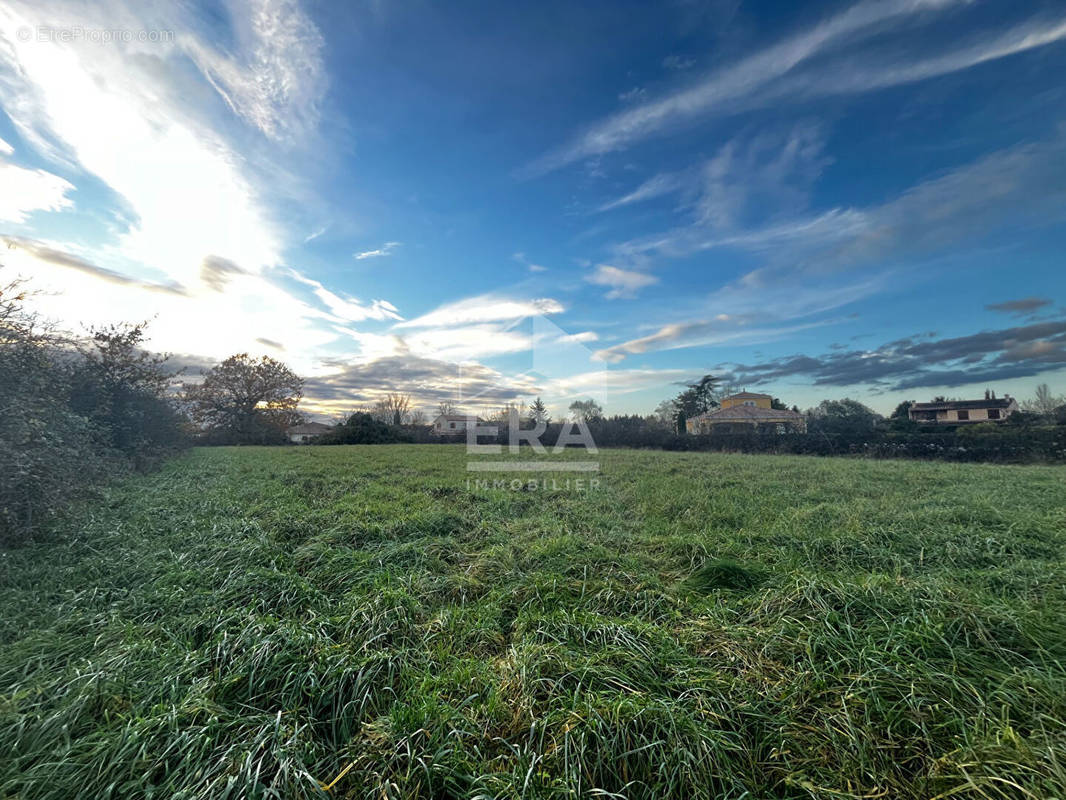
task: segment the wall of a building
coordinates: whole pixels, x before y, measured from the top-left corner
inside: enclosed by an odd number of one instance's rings
[[[736,406],[743,406],[745,403],[753,401],[758,408],[771,409],[771,398],[742,398],[728,397],[721,400],[721,408],[728,408]]]
[[[960,420],[957,409],[939,410],[936,413],[936,423],[942,423],[971,422],[1000,421],[1007,418],[1015,409],[1011,407],[999,409],[999,416],[998,420],[992,419],[988,413],[989,409],[983,408],[976,408],[966,409],[968,416],[968,420]],[[920,422],[929,422],[929,420],[916,419]]]

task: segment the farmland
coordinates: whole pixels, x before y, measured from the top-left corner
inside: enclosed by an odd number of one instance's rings
[[[234,797],[1033,798],[1066,797],[1066,468],[607,450],[596,489],[468,486],[462,446],[392,446],[199,449],[75,508],[36,543],[0,552],[0,798]]]

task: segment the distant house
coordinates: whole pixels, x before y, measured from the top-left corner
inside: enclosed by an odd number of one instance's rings
[[[305,444],[322,435],[332,430],[331,426],[320,423],[312,422],[291,427],[286,430],[286,434],[291,442],[299,444]]]
[[[469,427],[473,427],[484,421],[474,415],[456,414],[441,414],[434,421],[432,427],[433,433],[439,435],[464,435]]]
[[[985,398],[980,400],[947,400],[939,399],[932,402],[912,404],[907,414],[912,421],[930,424],[947,424],[954,425],[987,422],[1001,422],[1019,410],[1018,402],[1007,394],[1002,398],[996,398],[994,393],[986,392]]]
[[[771,395],[746,392],[742,392],[722,398],[720,407],[686,420],[686,431],[691,434],[746,432],[753,430],[780,433],[797,432],[806,433],[806,421],[802,414],[788,409],[773,409]]]

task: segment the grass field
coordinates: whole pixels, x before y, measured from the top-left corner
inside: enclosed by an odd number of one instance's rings
[[[474,797],[526,798],[1066,798],[1066,469],[624,451],[601,452],[600,488],[589,492],[468,489],[462,446],[199,449],[72,512],[50,540],[0,554],[0,798]]]

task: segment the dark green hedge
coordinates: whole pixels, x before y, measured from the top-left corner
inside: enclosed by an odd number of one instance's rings
[[[953,431],[892,431],[881,428],[845,433],[720,433],[704,435],[681,435],[659,429],[621,426],[606,422],[590,424],[590,430],[597,447],[618,447],[660,449],[678,451],[704,451],[884,458],[930,459],[966,462],[1024,463],[1066,463],[1066,426],[1019,427],[1007,426],[983,426],[981,430],[963,428]],[[547,446],[553,446],[558,437],[561,425],[552,424],[540,440]],[[507,443],[505,433],[496,439],[501,444]],[[465,437],[447,439],[451,442],[465,442]],[[491,443],[493,439],[482,437],[480,443]]]

